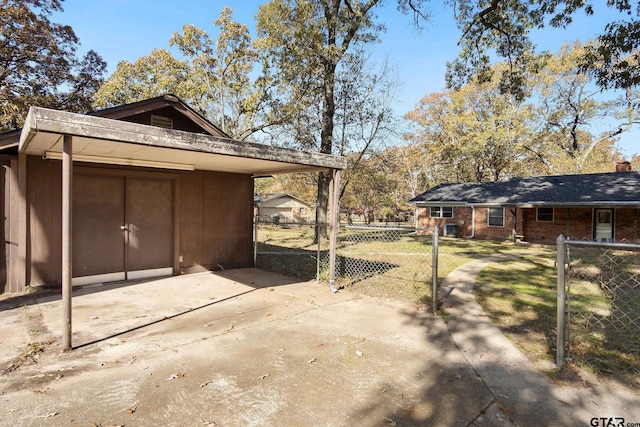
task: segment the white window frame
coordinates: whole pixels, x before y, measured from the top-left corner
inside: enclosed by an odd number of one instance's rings
[[[488,207],[487,210],[487,226],[490,227],[495,227],[504,228],[505,224],[505,208],[503,207]],[[502,214],[501,215],[501,225],[492,225],[491,222],[491,218],[497,218],[497,216],[493,215],[492,217],[491,212],[492,209],[501,209]]]
[[[543,222],[550,223],[554,222],[555,218],[555,209],[553,208],[537,207],[536,210],[536,221],[539,222]],[[539,214],[540,209],[551,209],[551,220],[541,220],[540,217],[540,212]]]
[[[445,218],[449,219],[454,217],[454,210],[452,206],[430,206],[429,209],[429,214],[430,218]],[[450,216],[445,216],[445,209],[450,209]],[[433,215],[433,213],[432,209],[436,209],[438,210],[438,214],[437,215]]]

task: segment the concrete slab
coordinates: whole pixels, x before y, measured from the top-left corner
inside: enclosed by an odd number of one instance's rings
[[[240,425],[244,426],[287,425],[349,426],[418,425],[466,426],[488,409],[495,398],[455,346],[442,319],[404,304],[380,299],[359,297],[349,292],[330,293],[328,287],[311,282],[299,283],[259,270],[249,269],[164,279],[126,286],[109,286],[79,291],[73,301],[75,350],[62,354],[58,334],[61,322],[60,301],[55,296],[28,307],[43,322],[41,332],[28,338],[46,342],[33,360],[22,363],[13,355],[17,366],[0,374],[0,414],[7,425],[125,425],[129,426]],[[15,313],[20,307],[0,311],[2,318],[15,316],[14,329],[26,328]],[[2,344],[0,361],[10,357]]]

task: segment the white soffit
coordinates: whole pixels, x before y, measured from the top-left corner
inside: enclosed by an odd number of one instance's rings
[[[20,138],[19,152],[40,156],[62,152],[64,135],[71,135],[73,139],[73,154],[81,158],[113,159],[116,164],[155,162],[159,164],[173,164],[203,170],[261,175],[346,168],[345,158],[324,154],[286,149],[216,137],[154,127],[127,122],[35,107],[31,107]]]

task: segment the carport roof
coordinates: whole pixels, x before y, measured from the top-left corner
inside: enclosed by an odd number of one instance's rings
[[[73,136],[73,152],[75,161],[82,161],[182,169],[191,169],[250,174],[254,176],[265,176],[274,174],[346,168],[346,160],[342,157],[325,154],[287,149],[225,138],[162,128],[122,121],[31,106],[20,137],[18,152],[58,159],[62,152],[64,135]]]

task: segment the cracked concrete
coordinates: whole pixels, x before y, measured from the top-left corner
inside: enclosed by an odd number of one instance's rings
[[[453,272],[444,286],[452,286],[444,318],[421,311],[411,304],[375,298],[361,297],[343,290],[334,295],[326,286],[310,282],[301,283],[253,268],[183,276],[145,282],[98,286],[73,291],[74,351],[60,352],[62,313],[59,295],[52,294],[20,304],[0,303],[0,364],[3,368],[40,342],[34,361],[27,360],[12,371],[0,374],[0,415],[6,425],[116,425],[139,426],[153,425],[334,426],[378,426],[557,425],[576,424],[593,416],[636,416],[627,404],[638,399],[631,394],[613,406],[588,406],[594,394],[584,395],[555,385],[529,363],[482,315],[470,292],[476,272],[488,261],[470,263]],[[32,330],[25,319],[31,315],[40,326]]]

